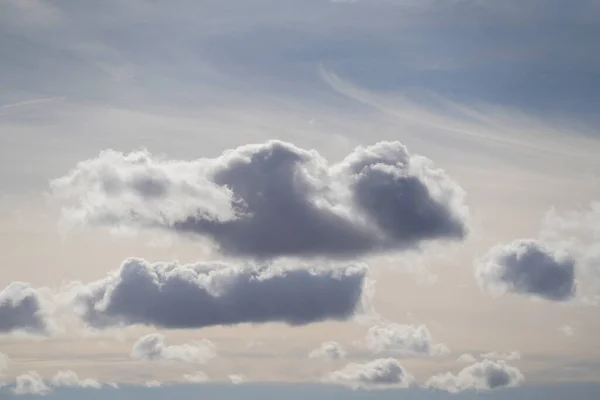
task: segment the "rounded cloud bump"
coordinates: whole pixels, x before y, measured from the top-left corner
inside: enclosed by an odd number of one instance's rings
[[[135,324],[142,324],[170,328],[192,328],[243,323],[283,322],[295,325],[305,324],[329,319],[344,320],[353,316],[360,308],[363,295],[366,267],[360,265],[330,266],[319,268],[293,268],[269,266],[264,267],[201,263],[184,265],[176,263],[149,263],[143,260],[134,258],[124,261],[120,269],[110,274],[106,278],[86,285],[76,283],[71,289],[74,294],[74,304],[84,321],[95,328]]]
[[[114,151],[103,152],[97,158],[79,163],[69,174],[51,182],[52,193],[66,202],[63,212],[66,219],[76,223],[135,228],[159,228],[183,234],[210,238],[225,254],[266,258],[281,256],[311,256],[352,257],[361,254],[415,248],[423,241],[437,239],[461,240],[467,233],[467,210],[463,202],[465,192],[441,170],[434,168],[428,159],[410,154],[400,142],[381,142],[369,147],[358,147],[338,164],[330,164],[315,151],[304,150],[286,142],[270,141],[263,144],[248,145],[227,151],[217,158],[188,161],[168,161],[155,158],[145,150],[125,155]]]
[[[499,245],[491,249],[488,253],[476,266],[477,279],[482,288],[493,293],[504,293],[508,292],[536,297],[552,301],[566,301],[572,299],[576,292],[575,269],[575,261],[563,252],[554,251],[535,240],[518,240],[506,245]]]
[[[463,369],[456,375],[449,372],[431,377],[425,384],[426,387],[434,388],[454,393],[470,389],[485,390],[490,390],[503,387],[512,387],[521,384],[524,380],[524,376],[518,368],[509,365],[503,361],[491,361],[487,359],[469,366]]]
[[[413,376],[408,373],[399,363],[396,359],[390,358],[377,359],[363,364],[352,363],[337,371],[330,373],[328,377],[329,381],[349,386],[355,388],[381,388],[394,387],[405,388],[413,385],[415,381]]]
[[[46,313],[42,306],[43,303],[39,292],[25,283],[19,282],[13,282],[0,292],[0,333],[5,333],[19,331],[36,334],[49,334],[50,322]]]

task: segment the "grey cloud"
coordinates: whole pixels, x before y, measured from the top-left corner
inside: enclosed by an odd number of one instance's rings
[[[134,344],[131,354],[134,359],[149,360],[168,360],[202,364],[206,363],[217,355],[215,346],[209,341],[205,340],[179,345],[173,345],[167,346],[164,342],[164,335],[158,334],[149,334],[142,337]]]
[[[317,348],[313,350],[309,353],[309,358],[317,359],[330,360],[335,360],[343,358],[346,356],[346,352],[340,344],[334,341],[327,341],[329,342],[324,342]]]
[[[424,386],[447,391],[453,393],[471,389],[488,390],[504,387],[509,387],[516,386],[524,381],[524,377],[520,370],[507,364],[503,361],[496,361],[484,360],[467,367],[463,369],[456,375],[448,373],[432,376]]]
[[[373,326],[369,329],[365,339],[367,347],[375,353],[388,352],[396,353],[407,356],[415,356],[438,355],[449,353],[449,349],[443,344],[437,344],[433,342],[431,335],[427,327],[423,325],[416,326],[391,323]]]
[[[352,363],[337,371],[331,372],[326,380],[350,386],[354,388],[365,388],[410,387],[414,382],[414,377],[407,372],[394,358],[384,358],[362,364]]]
[[[20,282],[13,282],[0,292],[0,333],[5,333],[17,331],[22,331],[35,334],[47,334],[51,326],[47,314],[42,305],[42,299],[38,291],[30,287],[28,284]]]
[[[329,319],[344,320],[353,316],[361,307],[366,268],[361,265],[354,265],[296,268],[278,266],[239,266],[222,263],[202,263],[183,265],[176,262],[166,263],[149,263],[143,260],[134,258],[124,261],[120,269],[109,274],[106,278],[86,285],[78,283],[73,284],[69,290],[75,308],[89,325],[99,328],[132,324],[143,324],[171,328],[193,328],[244,323],[284,322],[295,326]]]
[[[400,142],[381,142],[369,147],[358,147],[338,164],[330,164],[315,151],[308,151],[284,142],[270,141],[263,144],[243,146],[226,152],[216,158],[191,161],[166,161],[154,159],[148,152],[138,152],[125,155],[112,151],[102,152],[98,158],[82,162],[67,175],[52,182],[51,187],[54,195],[65,200],[64,216],[74,222],[98,225],[159,228],[184,234],[211,238],[226,254],[264,258],[288,255],[351,257],[366,253],[417,248],[423,241],[437,239],[462,240],[467,233],[464,193],[460,187],[423,157],[411,155]]]
[[[576,292],[575,269],[575,261],[566,253],[553,250],[536,240],[518,240],[506,245],[499,245],[492,248],[484,258],[477,263],[476,268],[477,279],[480,286],[485,290],[495,293],[513,293],[532,296],[552,301],[566,301],[572,299]]]

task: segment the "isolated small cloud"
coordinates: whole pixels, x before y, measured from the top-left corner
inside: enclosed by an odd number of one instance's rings
[[[335,360],[345,358],[346,352],[340,344],[334,341],[329,341],[323,343],[317,348],[313,350],[309,353],[309,358],[315,359],[330,360]]]
[[[235,385],[242,384],[247,382],[247,378],[244,375],[240,374],[232,374],[227,376],[230,379],[231,383]]]
[[[102,152],[97,158],[81,162],[65,176],[51,182],[52,195],[65,201],[63,216],[71,223],[134,228],[156,228],[187,235],[210,238],[222,252],[232,255],[265,258],[281,256],[321,256],[352,257],[366,253],[417,248],[423,241],[436,239],[461,240],[467,233],[464,191],[442,171],[425,158],[409,154],[400,142],[380,142],[370,147],[358,147],[339,163],[331,165],[315,151],[309,151],[281,141],[270,141],[263,144],[242,146],[225,152],[217,158],[190,161],[164,160],[142,151],[125,154],[110,150]]]
[[[262,266],[241,266],[223,263],[180,264],[176,262],[166,263],[150,263],[144,260],[132,258],[124,261],[120,269],[111,273],[104,279],[88,284],[73,284],[68,291],[75,309],[88,324],[96,328],[136,324],[141,324],[172,328],[193,328],[244,323],[285,322],[295,326],[329,319],[344,320],[353,316],[361,307],[366,268],[361,265],[353,265],[294,268],[270,265]]]
[[[563,326],[559,327],[559,331],[564,335],[568,337],[571,337],[575,335],[575,329],[572,327],[568,325],[561,325]]]
[[[479,390],[489,390],[504,387],[511,387],[519,385],[524,381],[524,377],[520,370],[507,364],[505,361],[491,361],[487,359],[469,366],[463,369],[456,375],[449,372],[444,374],[435,375],[428,380],[425,385],[426,387],[438,389],[453,393],[474,389]]]
[[[447,346],[443,344],[437,344],[433,342],[430,332],[425,325],[414,326],[391,323],[390,324],[378,325],[371,327],[368,331],[365,340],[367,347],[375,353],[390,352],[406,356],[425,356],[446,354],[450,351]]]
[[[183,377],[184,380],[191,383],[202,383],[210,381],[209,377],[206,373],[199,371],[189,374],[184,374]]]
[[[32,288],[28,284],[21,282],[13,282],[0,292],[0,334],[19,331],[35,334],[48,334],[51,325],[46,312],[43,308],[43,302],[41,296],[37,290]]]
[[[132,358],[143,360],[167,360],[203,364],[214,358],[217,354],[215,346],[209,341],[205,339],[187,344],[166,346],[164,342],[164,335],[154,333],[143,336],[134,344],[131,354]]]
[[[518,360],[522,357],[519,351],[515,351],[503,352],[491,351],[493,352],[484,353],[480,355],[480,358],[494,360],[505,360],[507,361]]]
[[[100,389],[103,385],[95,379],[88,378],[84,379],[80,379],[78,375],[74,371],[68,370],[64,370],[56,373],[52,378],[50,382],[51,386],[56,387],[68,387],[73,388],[77,387],[82,388],[91,388]]]
[[[157,387],[161,387],[162,385],[162,383],[156,380],[149,380],[144,383],[144,386],[151,388]]]
[[[375,388],[398,387],[405,388],[411,386],[414,382],[414,377],[407,372],[394,358],[384,358],[362,364],[352,363],[337,371],[331,372],[326,380],[356,388]]]
[[[513,293],[540,298],[552,301],[566,301],[572,299],[576,292],[575,269],[575,262],[570,256],[561,251],[555,251],[536,240],[518,240],[506,245],[498,245],[491,249],[488,253],[476,266],[476,272],[479,285],[485,290],[496,294]]]
[[[15,380],[15,385],[13,389],[13,392],[18,395],[44,395],[50,392],[51,388],[45,383],[41,375],[35,371],[29,371],[28,373],[17,376]]]

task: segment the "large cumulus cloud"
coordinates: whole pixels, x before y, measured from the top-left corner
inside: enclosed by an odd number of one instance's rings
[[[216,348],[211,342],[205,339],[200,341],[178,345],[166,345],[164,335],[154,333],[143,336],[139,340],[135,342],[132,349],[131,356],[136,359],[147,360],[166,360],[179,361],[191,363],[204,364],[216,356]]]
[[[51,182],[53,195],[66,201],[64,215],[73,222],[96,225],[159,228],[180,233],[211,238],[224,253],[265,258],[286,255],[304,256],[319,255],[346,257],[377,251],[386,251],[417,247],[422,241],[436,239],[459,240],[466,235],[466,209],[463,203],[464,192],[442,170],[434,168],[430,161],[423,157],[411,155],[400,142],[381,142],[369,147],[358,147],[339,163],[330,164],[315,151],[309,151],[281,141],[270,141],[263,144],[248,145],[224,152],[219,158],[188,161],[170,161],[156,158],[146,151],[125,154],[106,150],[96,158],[79,163],[69,174]]]
[[[529,239],[530,240],[518,240],[506,245],[498,245],[491,249],[476,265],[476,273],[479,284],[484,289],[493,293],[504,293],[508,292],[536,297],[552,301],[566,301],[572,299],[576,293],[575,264],[574,259],[564,252],[554,250],[538,241]]]
[[[387,352],[391,352],[406,356],[418,356],[441,355],[449,352],[449,349],[443,344],[434,343],[430,333],[425,325],[413,326],[390,323],[388,324],[381,324],[371,327],[368,331],[365,339],[367,347],[375,353]]]
[[[105,278],[89,284],[74,283],[69,291],[76,310],[89,325],[99,328],[132,324],[143,324],[169,328],[187,328],[244,323],[283,322],[295,325],[304,324],[328,319],[343,320],[352,317],[362,306],[366,269],[363,265],[329,265],[325,267],[239,266],[222,263],[202,263],[183,265],[176,262],[166,263],[150,263],[140,259],[131,258],[123,262],[120,269],[111,273]]]
[[[44,302],[39,291],[22,282],[13,282],[0,292],[0,334],[10,332],[19,331],[37,334],[45,334],[49,333],[51,326],[47,311],[43,307]]]
[[[496,361],[484,360],[464,368],[456,375],[449,372],[444,374],[436,375],[430,378],[424,386],[444,390],[453,393],[471,389],[484,390],[489,390],[504,387],[509,387],[516,386],[524,381],[524,376],[518,368],[509,365],[503,361]]]
[[[362,364],[352,363],[339,370],[330,373],[327,380],[333,382],[350,386],[354,388],[375,388],[398,387],[409,387],[415,382],[413,377],[393,358],[383,358]]]

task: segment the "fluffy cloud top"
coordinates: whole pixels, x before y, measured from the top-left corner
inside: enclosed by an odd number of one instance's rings
[[[78,375],[74,371],[68,370],[57,372],[52,378],[50,382],[53,387],[67,387],[92,388],[99,389],[103,385],[96,380],[89,378],[84,379],[80,379]]]
[[[394,358],[384,358],[362,364],[352,363],[337,371],[332,372],[328,377],[328,380],[334,382],[350,386],[354,388],[403,387],[405,388],[411,386],[414,382],[414,377],[407,372]]]
[[[505,361],[496,361],[484,360],[462,369],[457,375],[448,372],[448,373],[433,376],[426,382],[425,386],[447,391],[453,393],[471,389],[484,390],[489,390],[502,387],[507,387],[516,386],[524,381],[524,377],[520,370],[507,364]]]
[[[43,310],[41,297],[38,291],[30,287],[28,284],[20,282],[13,282],[0,292],[0,333],[6,332],[21,331],[37,334],[44,334],[48,333],[50,325],[46,312]]]
[[[227,254],[265,258],[287,255],[304,256],[319,255],[349,257],[370,252],[415,248],[424,240],[441,239],[460,240],[466,235],[466,208],[463,204],[464,193],[460,187],[423,157],[411,155],[400,142],[381,142],[369,147],[358,147],[339,163],[331,165],[315,151],[308,151],[284,142],[270,141],[263,144],[248,145],[227,151],[217,158],[188,161],[171,161],[155,158],[146,151],[124,154],[113,151],[102,152],[97,158],[81,162],[67,175],[51,182],[53,195],[66,201],[64,215],[74,223],[141,228],[157,228],[210,238]]]
[[[329,341],[323,343],[317,348],[313,350],[309,353],[309,358],[317,359],[330,360],[335,360],[340,359],[345,357],[346,352],[340,344],[334,341]]]
[[[29,371],[28,373],[17,376],[15,380],[15,385],[13,389],[13,393],[20,395],[44,395],[50,392],[51,388],[45,383],[41,375],[35,371]]]
[[[436,355],[448,353],[449,349],[444,344],[434,344],[430,333],[426,326],[422,325],[418,326],[396,324],[392,323],[390,324],[373,326],[368,331],[365,339],[367,347],[375,353],[390,352],[409,356],[432,355]]]
[[[491,249],[488,253],[476,266],[477,279],[482,288],[493,293],[504,293],[508,292],[536,297],[552,301],[566,301],[572,299],[576,293],[575,270],[575,261],[564,252],[552,250],[538,241],[532,240],[518,240],[506,245],[498,245]]]
[[[164,336],[160,334],[149,334],[142,337],[134,344],[131,354],[134,359],[149,360],[169,360],[203,364],[213,358],[217,355],[215,346],[209,340],[204,340],[187,344],[166,346],[164,342]]]
[[[143,324],[171,328],[186,328],[245,323],[284,322],[295,325],[305,324],[328,319],[344,320],[354,315],[361,305],[366,269],[363,265],[353,265],[304,268],[293,268],[270,266],[239,266],[222,263],[203,263],[183,265],[176,262],[168,263],[149,263],[143,260],[134,258],[124,261],[120,269],[111,273],[104,279],[88,284],[73,284],[71,291],[75,308],[86,322],[96,328],[133,324]]]

